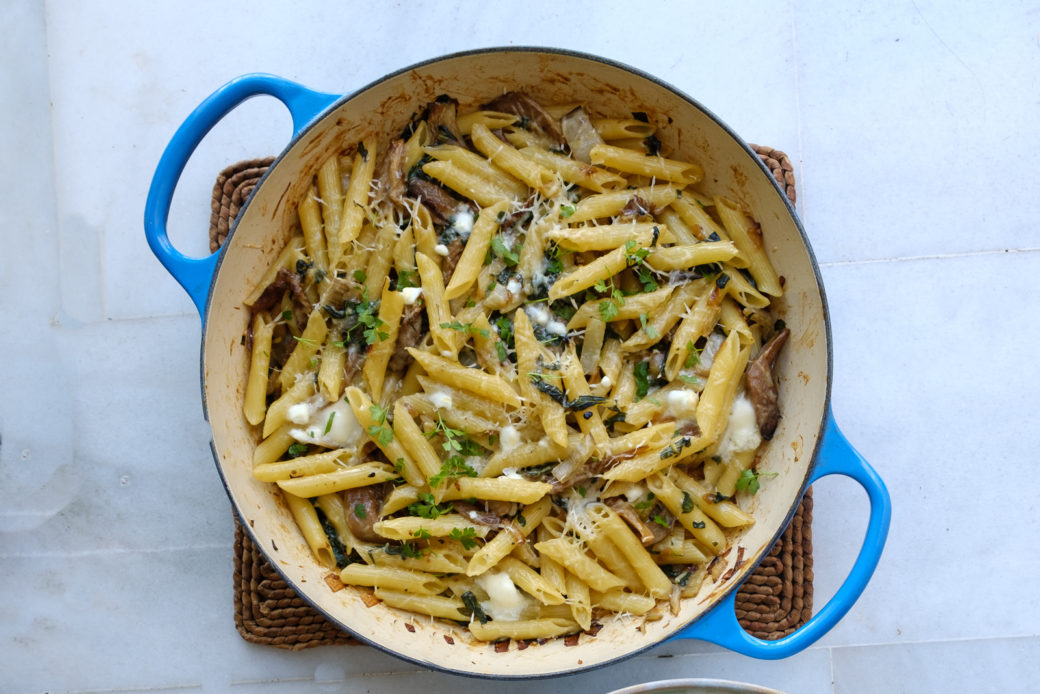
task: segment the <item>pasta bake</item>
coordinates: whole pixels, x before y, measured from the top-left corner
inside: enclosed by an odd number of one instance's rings
[[[756,471],[756,459],[775,431],[781,411],[771,368],[789,333],[774,312],[784,284],[771,265],[759,225],[737,202],[697,191],[705,172],[694,162],[662,152],[651,114],[599,114],[579,104],[543,105],[525,93],[510,92],[465,113],[452,97],[438,97],[388,142],[348,142],[324,161],[297,207],[299,226],[243,304],[251,311],[249,372],[243,414],[257,432],[253,474],[278,487],[313,555],[345,584],[362,587],[390,607],[461,624],[479,641],[547,638],[591,630],[598,619],[617,614],[652,620],[695,593],[753,520],[747,501],[769,477]]]

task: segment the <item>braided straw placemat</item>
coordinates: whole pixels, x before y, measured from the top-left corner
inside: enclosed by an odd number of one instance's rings
[[[234,553],[234,602],[236,627],[243,638],[252,643],[296,650],[318,646],[356,644],[355,640],[328,620],[298,596],[270,565],[245,532],[236,518]],[[812,613],[813,578],[812,565],[812,493],[809,489],[788,527],[767,556],[738,591],[735,616],[749,633],[763,639],[775,640],[789,634],[807,621]],[[220,173],[213,189],[212,208],[209,238],[211,251],[217,250],[226,238],[231,226],[256,184],[274,159],[269,157],[244,161],[230,166]],[[792,162],[783,152],[767,147],[751,144],[793,204],[796,196]]]

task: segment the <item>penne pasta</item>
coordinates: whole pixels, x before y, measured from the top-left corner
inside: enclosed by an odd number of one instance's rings
[[[392,138],[334,142],[311,177],[288,188],[285,243],[243,302],[251,342],[242,363],[242,415],[258,437],[252,456],[253,478],[281,497],[316,565],[362,592],[366,606],[380,600],[394,619],[447,620],[457,632],[485,641],[547,638],[593,631],[603,619],[631,620],[634,628],[675,613],[683,600],[706,599],[724,562],[716,561],[755,522],[754,505],[743,502],[760,485],[755,469],[766,447],[745,377],[751,356],[784,329],[771,312],[784,284],[773,266],[759,223],[730,199],[697,189],[700,153],[689,148],[661,152],[654,123],[665,123],[665,115],[591,114],[581,103],[538,107],[523,93],[470,108],[449,96],[432,103],[409,122],[387,126]],[[713,176],[711,192],[725,189]]]

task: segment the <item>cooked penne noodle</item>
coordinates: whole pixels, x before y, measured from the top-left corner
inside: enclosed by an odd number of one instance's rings
[[[554,173],[549,169],[525,157],[510,144],[495,137],[485,124],[474,123],[470,134],[473,145],[494,164],[546,197],[552,197],[559,189],[559,183]]]
[[[265,319],[261,313],[257,313],[254,317],[252,326],[253,342],[250,360],[250,367],[244,399],[244,414],[248,422],[252,425],[257,425],[263,422],[267,414],[267,402],[268,374],[270,366],[272,341],[274,326],[273,322]]]
[[[703,169],[698,165],[657,156],[651,156],[625,148],[606,144],[594,146],[590,152],[591,164],[600,165],[627,173],[636,174],[660,180],[668,181],[685,186],[698,183],[703,177]]]
[[[376,463],[365,463],[334,471],[275,481],[287,493],[301,497],[308,498],[388,481],[398,476],[391,466]]]

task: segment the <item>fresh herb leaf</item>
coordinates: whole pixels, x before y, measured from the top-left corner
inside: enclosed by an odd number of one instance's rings
[[[653,522],[663,527],[668,528],[668,522],[666,518],[662,515],[655,515],[652,519]]]
[[[660,456],[661,460],[677,456],[681,453],[682,449],[691,445],[691,439],[688,437],[682,437],[682,438],[670,444],[661,451]]]
[[[700,352],[702,351],[697,349],[692,341],[687,341],[686,348],[688,353],[684,363],[684,368],[691,368],[700,363]]]
[[[653,506],[655,502],[655,496],[652,492],[648,492],[644,499],[634,504],[634,508],[638,510],[646,510]]]
[[[586,410],[596,405],[602,404],[607,401],[606,397],[590,395],[582,395],[572,400],[567,402],[564,406],[567,411],[577,411]]]
[[[356,282],[360,284],[364,284],[367,279],[366,273],[362,270],[358,269],[353,272],[353,277]]]
[[[288,451],[289,457],[295,458],[305,454],[308,448],[306,444],[297,442],[289,446]]]
[[[488,623],[489,618],[482,608],[476,597],[472,591],[466,591],[460,596],[466,608],[472,612],[474,617],[482,624]]]
[[[575,213],[576,209],[574,205],[565,204],[560,206],[560,217],[565,219],[571,216]]]
[[[462,323],[456,319],[453,321],[439,324],[442,329],[450,329],[470,335],[477,334],[484,338],[488,338],[491,335],[487,329],[475,328],[472,323]]]
[[[497,255],[502,258],[506,265],[511,267],[516,266],[519,262],[519,253],[507,247],[501,235],[497,235],[492,238],[490,246],[491,250]]]
[[[294,315],[292,310],[287,309],[282,312],[281,316],[283,320],[290,321],[294,319]]]
[[[370,408],[370,414],[376,423],[368,426],[366,431],[369,435],[379,446],[384,447],[390,444],[393,439],[394,433],[392,428],[387,423],[388,407],[384,408],[374,404]]]
[[[760,488],[760,478],[774,478],[778,476],[778,473],[757,473],[751,469],[747,469],[742,471],[735,484],[736,489],[742,491],[746,491],[753,496]]]
[[[641,264],[651,252],[649,248],[645,248],[639,247],[636,240],[631,239],[625,243],[625,253],[626,263],[629,268]]]
[[[453,528],[449,535],[453,539],[459,540],[465,549],[471,549],[477,545],[476,539],[476,533],[474,527],[467,527],[465,528]]]
[[[353,509],[353,512],[356,517],[360,519],[364,519],[367,517],[367,513],[363,504],[359,503],[356,503]]]
[[[636,390],[637,400],[641,399],[647,396],[650,387],[649,378],[649,361],[641,361],[634,365],[633,372],[636,383]]]
[[[660,287],[651,270],[645,266],[637,268],[637,276],[643,287],[644,294],[658,290]]]
[[[335,411],[332,411],[329,416],[326,423],[323,435],[327,435],[331,430],[336,413]]]
[[[639,316],[640,325],[643,331],[649,338],[654,339],[660,337],[659,333],[655,326],[649,323],[647,314],[642,312]]]
[[[683,514],[690,513],[694,509],[695,505],[693,499],[689,493],[684,491],[681,504],[681,510]]]
[[[326,536],[336,564],[340,569],[349,563],[348,551],[340,539],[338,532],[335,527],[319,506],[314,505],[313,507],[319,522]]]
[[[421,527],[413,532],[412,536],[418,539],[428,539],[432,536],[429,531]]]
[[[691,524],[693,528],[698,529],[702,529],[706,527],[706,522],[704,521],[692,521]]]
[[[384,545],[384,551],[389,555],[395,555],[404,558],[421,558],[423,555],[423,550],[408,542],[403,542],[398,545]]]
[[[433,495],[429,493],[418,493],[419,501],[409,505],[407,508],[409,514],[429,519],[435,519],[441,515],[451,511],[453,506],[449,503],[441,507],[437,504]]]
[[[443,461],[440,471],[431,477],[429,481],[430,488],[434,488],[440,486],[443,482],[457,479],[461,477],[478,477],[477,472],[465,462],[465,458],[460,455],[452,455]]]

